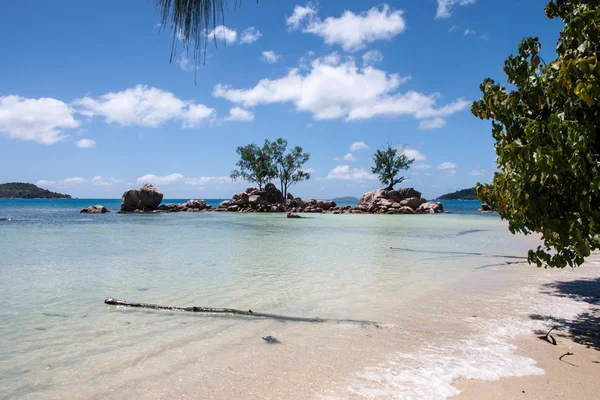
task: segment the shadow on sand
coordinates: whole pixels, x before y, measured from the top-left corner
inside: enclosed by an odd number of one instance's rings
[[[544,285],[544,292],[553,296],[565,297],[584,302],[596,306],[585,312],[578,314],[575,318],[568,320],[542,315],[530,315],[530,319],[551,321],[558,331],[555,335],[565,337],[570,336],[575,342],[600,351],[600,278],[594,279],[584,279],[566,282],[556,282]],[[539,334],[545,335],[547,332],[536,332]]]

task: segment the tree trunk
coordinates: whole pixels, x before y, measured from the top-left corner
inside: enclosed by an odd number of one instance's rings
[[[349,323],[374,326],[379,327],[377,323],[370,321],[346,319],[331,319],[315,317],[315,318],[287,316],[257,312],[225,308],[215,308],[198,306],[184,307],[159,305],[147,303],[142,303],[130,302],[119,300],[110,297],[105,300],[105,304],[112,305],[139,308],[160,309],[165,310],[191,312],[218,314],[240,315],[244,316],[262,318],[268,318],[283,321],[321,323],[325,322],[334,323]]]

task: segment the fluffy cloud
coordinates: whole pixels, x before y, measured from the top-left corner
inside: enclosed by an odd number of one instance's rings
[[[79,148],[92,148],[96,146],[96,141],[95,141],[91,139],[83,138],[85,139],[81,139],[76,142],[76,146]]]
[[[231,181],[230,177],[223,176],[219,177],[195,177],[187,178],[183,175],[179,173],[174,173],[166,176],[159,176],[152,174],[148,174],[138,178],[137,182],[141,184],[146,183],[150,183],[158,185],[166,185],[174,183],[183,183],[188,185],[201,186],[211,183],[230,183]]]
[[[316,10],[310,3],[305,8],[297,4],[294,9],[293,15],[286,20],[289,29],[292,30],[300,28],[301,23],[306,20],[312,20],[316,14]]]
[[[482,169],[473,169],[468,172],[468,175],[473,176],[481,176],[487,173],[487,171]]]
[[[437,118],[422,120],[419,124],[418,129],[421,130],[432,130],[439,129],[445,126],[446,125],[446,121],[442,118]]]
[[[456,168],[457,168],[456,164],[455,164],[451,162],[443,162],[436,167],[443,172],[443,173],[448,175],[452,175],[456,174]]]
[[[240,38],[240,43],[243,44],[249,44],[254,42],[258,40],[262,35],[258,29],[254,27],[249,27],[243,31]]]
[[[436,103],[440,96],[438,93],[427,95],[417,92],[396,93],[400,85],[408,79],[395,74],[389,74],[373,67],[359,68],[352,58],[341,59],[337,53],[313,60],[310,70],[304,75],[298,67],[290,70],[288,74],[278,79],[262,79],[251,89],[235,89],[227,85],[219,84],[214,87],[213,95],[249,107],[266,104],[292,102],[297,110],[311,112],[316,120],[344,118],[348,120],[368,119],[378,116],[393,116],[408,115],[420,119],[425,119],[446,116],[465,109],[470,103],[462,98],[439,108]]]
[[[182,53],[177,63],[183,71],[192,71],[198,68],[194,59],[190,61],[186,53]]]
[[[410,159],[414,159],[416,161],[424,161],[428,158],[418,150],[407,148],[403,148],[405,149],[400,149],[404,155]]]
[[[203,105],[181,100],[169,91],[143,85],[138,85],[120,92],[113,92],[94,98],[88,96],[75,100],[74,104],[80,113],[87,116],[103,116],[107,123],[115,123],[125,126],[133,126],[156,127],[171,120],[181,120],[183,127],[194,127],[214,116],[215,110]]]
[[[309,174],[312,174],[316,171],[312,168],[303,168],[305,169],[301,169],[305,172]]]
[[[145,183],[149,183],[159,185],[165,185],[184,181],[185,177],[182,174],[176,173],[170,175],[164,176],[159,176],[152,174],[148,174],[137,178],[137,182],[141,184]]]
[[[356,158],[352,153],[348,153],[342,157],[336,157],[335,160],[351,161],[355,161],[356,159]]]
[[[84,178],[80,177],[71,177],[73,178],[68,178],[61,180],[41,180],[35,183],[37,186],[44,187],[67,187],[80,184],[86,183],[88,181]]]
[[[433,168],[430,165],[423,163],[412,164],[412,168],[416,170],[422,170],[429,169]]]
[[[111,177],[106,177],[96,176],[92,178],[91,182],[93,185],[100,186],[110,186],[118,184],[124,182],[122,181],[124,180]]]
[[[264,63],[272,64],[276,63],[280,60],[281,56],[272,51],[268,50],[270,51],[263,51],[262,54],[261,61],[266,62]]]
[[[476,31],[474,30],[472,30],[468,28],[464,31],[464,34],[462,35],[467,36],[472,35],[476,35]]]
[[[373,50],[363,54],[362,58],[363,62],[363,66],[370,66],[375,65],[383,61],[383,55],[380,51],[376,50]]]
[[[186,108],[188,109],[183,111],[180,117],[183,121],[182,128],[191,128],[199,126],[206,121],[214,119],[216,112],[215,110],[204,105],[200,104],[191,104]]]
[[[303,32],[312,34],[322,37],[326,43],[331,45],[340,44],[344,50],[352,52],[362,49],[369,43],[379,40],[389,40],[405,30],[406,24],[401,10],[392,11],[389,6],[374,7],[367,11],[356,15],[347,9],[340,17],[328,17],[324,21],[316,16],[316,9],[310,5],[303,7],[297,5],[292,16],[287,19],[288,27],[293,30],[301,28]]]
[[[350,151],[358,151],[364,149],[368,149],[369,147],[365,142],[361,141],[357,142],[355,142],[351,144],[350,149]]]
[[[224,120],[229,121],[237,121],[246,122],[253,121],[254,119],[254,114],[246,110],[239,107],[235,107],[230,109],[229,116]]]
[[[223,25],[219,25],[214,28],[206,37],[211,38],[217,41],[221,40],[228,44],[232,44],[236,42],[237,38],[237,32],[234,30],[232,30]]]
[[[191,185],[200,186],[205,186],[206,184],[213,183],[231,183],[231,178],[226,176],[223,176],[219,177],[204,177],[190,178],[186,178],[184,182],[187,184]]]
[[[452,10],[458,6],[464,6],[473,4],[478,0],[437,0],[438,6],[436,15],[436,19],[445,19],[450,17]]]
[[[50,145],[65,139],[69,137],[62,130],[77,128],[81,123],[74,118],[74,110],[62,101],[51,98],[33,99],[12,95],[0,97],[0,133],[5,133],[10,138],[14,139],[27,140]]]
[[[328,173],[326,179],[331,180],[352,180],[357,181],[376,180],[377,176],[373,174],[369,171],[363,168],[351,168],[347,165],[341,165],[337,166]]]

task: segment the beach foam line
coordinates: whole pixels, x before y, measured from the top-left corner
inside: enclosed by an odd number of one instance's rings
[[[492,381],[507,377],[518,377],[544,374],[544,370],[536,366],[536,360],[516,354],[517,347],[507,342],[519,334],[528,334],[540,330],[546,331],[552,327],[552,321],[529,318],[530,315],[546,315],[558,318],[570,319],[588,308],[588,304],[569,297],[560,297],[547,293],[542,293],[540,285],[536,284],[519,290],[515,293],[495,299],[485,298],[486,302],[503,311],[499,318],[466,318],[465,321],[474,332],[461,339],[455,340],[438,336],[429,344],[421,347],[414,352],[394,354],[388,361],[376,366],[365,369],[347,388],[349,396],[353,398],[410,400],[415,399],[445,400],[461,393],[452,383],[465,379],[487,380]],[[321,399],[333,400],[347,398],[327,396]]]

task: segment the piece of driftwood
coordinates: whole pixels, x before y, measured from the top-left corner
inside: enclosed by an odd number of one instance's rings
[[[553,327],[545,334],[547,335],[539,336],[539,338],[546,341],[551,344],[555,346],[557,346],[557,343],[554,337],[551,335],[550,334],[553,330],[557,328],[557,326]]]
[[[182,307],[178,306],[169,306],[146,303],[138,303],[119,300],[110,297],[105,300],[105,304],[119,306],[176,311],[192,312],[214,314],[218,314],[239,315],[251,317],[276,319],[282,321],[321,323],[348,323],[375,326],[373,327],[380,327],[377,323],[371,321],[347,319],[340,319],[300,317],[288,316],[274,314],[255,312],[251,310],[244,310],[225,308],[217,308],[197,306]]]

